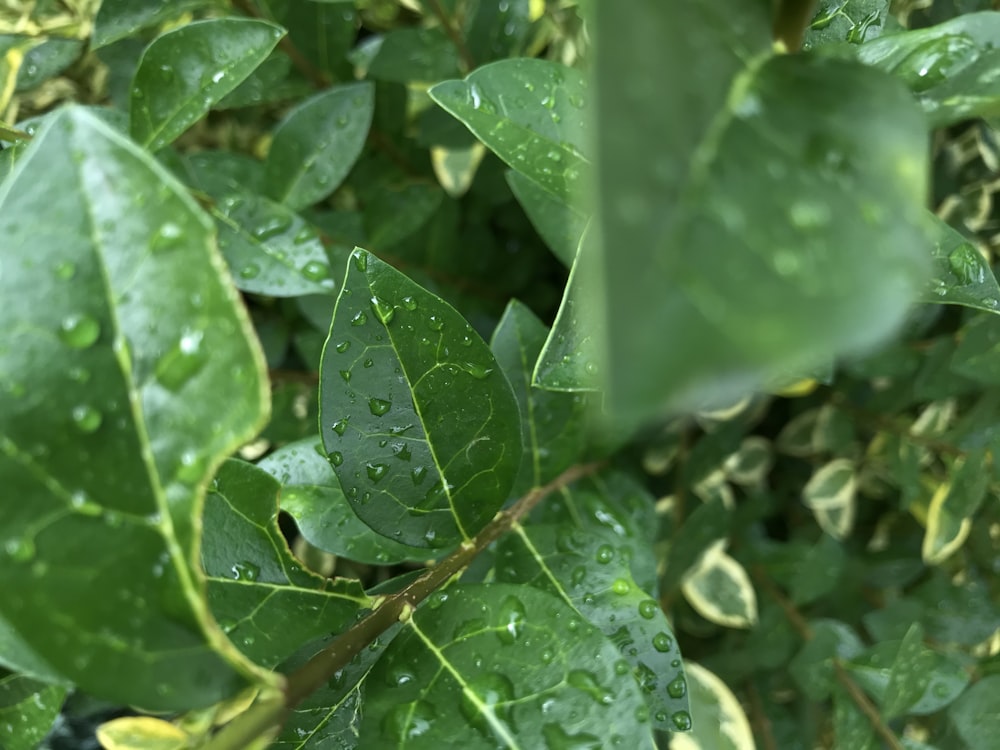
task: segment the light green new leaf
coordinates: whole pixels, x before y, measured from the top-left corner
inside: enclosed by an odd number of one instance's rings
[[[490,345],[498,363],[512,385],[521,411],[522,442],[524,450],[520,473],[510,494],[521,496],[533,487],[538,487],[552,480],[564,470],[581,459],[586,437],[585,411],[586,403],[580,395],[545,391],[531,386],[532,369],[548,333],[546,328],[530,309],[516,300],[511,300],[494,332]]]
[[[755,750],[753,731],[739,701],[726,684],[718,676],[696,663],[686,662],[685,669],[689,691],[690,709],[693,726],[691,734],[678,734],[671,737],[670,750]]]
[[[204,533],[201,558],[207,580],[207,595],[210,608],[224,631],[245,655],[261,666],[273,667],[292,654],[305,643],[325,633],[339,632],[353,622],[359,610],[371,605],[359,581],[352,579],[327,579],[309,572],[293,557],[277,524],[279,482],[263,470],[241,461],[229,460],[219,470],[207,496],[204,514]]]
[[[511,749],[621,747],[651,749],[653,745],[648,713],[636,684],[615,646],[555,595],[528,587],[502,584],[468,584],[435,594],[407,621],[371,671],[365,686],[365,701],[358,746],[439,750],[442,736],[454,747]]]
[[[512,390],[485,343],[452,307],[360,247],[352,253],[321,362],[320,425],[323,441],[351,507],[374,531],[405,544],[421,547],[446,547],[473,536],[491,519],[507,498],[520,467],[522,452],[518,405]]]
[[[971,528],[972,517],[986,496],[990,478],[986,465],[985,452],[980,449],[955,459],[948,481],[940,486],[931,500],[927,515],[927,524],[922,546],[922,557],[927,564],[940,564],[962,546]]]
[[[567,204],[519,172],[509,169],[506,174],[506,181],[534,227],[556,257],[567,267],[572,267],[582,237],[589,218],[580,210]]]
[[[0,671],[0,746],[7,750],[35,750],[48,733],[59,714],[68,691],[66,687],[48,684],[17,674],[5,674]]]
[[[803,489],[803,503],[809,507],[820,526],[824,531],[840,541],[846,538],[853,526],[856,504],[857,479],[853,462],[843,457],[832,460],[815,471]]]
[[[687,730],[691,727],[685,678],[673,633],[658,603],[637,586],[630,571],[631,548],[609,532],[573,532],[561,526],[532,524],[526,527],[518,526],[498,543],[495,573],[498,581],[531,585],[553,593],[597,627],[617,646],[637,681],[654,727],[661,730]]]
[[[135,141],[155,152],[170,143],[208,112],[212,105],[228,94],[267,58],[284,32],[280,27],[256,19],[220,18],[191,23],[160,35],[144,51],[134,75],[130,103],[130,132]]]
[[[933,127],[943,127],[969,118],[994,116],[1000,112],[1000,53],[995,45],[1000,31],[1000,12],[979,12],[965,14],[933,27],[884,36],[861,46],[858,52],[859,60],[899,77],[913,91]]]
[[[334,294],[336,290],[327,253],[315,228],[286,206],[257,195],[233,194],[222,199],[211,211],[219,230],[219,246],[231,269],[236,286],[245,291],[279,297],[291,297],[313,294]],[[346,263],[346,253],[342,253],[338,260]]]
[[[5,519],[0,535],[0,629],[15,639],[0,638],[0,661],[16,668],[42,652],[47,667],[97,697],[152,709],[179,710],[215,703],[238,690],[248,676],[266,681],[231,647],[211,621],[196,563],[204,488],[217,462],[255,434],[266,419],[268,402],[263,359],[213,241],[211,223],[180,185],[143,150],[81,110],[61,110],[37,136],[0,189],[0,228],[9,256],[0,279],[0,296],[9,301],[0,314],[0,326],[15,345],[0,350],[0,514]],[[12,304],[28,295],[46,304]]]
[[[330,553],[368,564],[387,565],[409,560],[425,560],[428,556],[428,549],[409,547],[376,533],[359,519],[348,503],[338,480],[322,446],[315,438],[309,438],[284,446],[256,464],[277,479],[282,485],[280,504],[282,509],[293,517],[302,536],[313,546]]]
[[[580,72],[559,63],[531,58],[515,58],[482,66],[462,80],[444,81],[431,88],[429,93],[436,102],[460,121],[503,161],[566,203],[578,206],[590,175],[591,164],[584,155],[587,151],[584,108],[588,99],[584,77]]]
[[[344,179],[359,156],[368,134],[374,109],[374,85],[362,82],[335,87],[305,100],[289,113],[276,129],[265,166],[265,183],[269,196],[296,210],[315,204],[332,193]]]
[[[835,354],[865,350],[895,331],[924,282],[931,252],[924,229],[927,135],[925,122],[905,88],[881,73],[854,63],[812,56],[774,54],[771,39],[771,2],[736,0],[711,3],[687,1],[646,5],[625,14],[613,3],[595,3],[599,210],[603,267],[585,298],[604,312],[609,403],[617,412],[647,415],[658,407],[699,408],[705,402],[726,403],[784,373],[811,367]]]
[[[685,575],[681,588],[686,599],[697,612],[710,621],[726,627],[739,628],[750,628],[757,622],[757,602],[754,588],[744,567],[724,551],[723,542],[721,541],[709,548],[692,570]]]
[[[987,259],[964,236],[928,211],[935,243],[933,253],[934,270],[930,285],[919,299],[924,302],[958,305],[1000,314],[1000,287]]]
[[[136,32],[153,26],[176,17],[194,8],[208,4],[208,0],[175,0],[163,3],[151,3],[146,0],[102,0],[95,19],[91,40],[91,49],[97,49],[130,36]]]

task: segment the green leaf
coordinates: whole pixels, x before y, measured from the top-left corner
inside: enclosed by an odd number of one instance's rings
[[[588,533],[568,531],[560,525],[515,526],[514,532],[500,540],[497,549],[496,577],[499,582],[528,584],[553,593],[603,632],[617,647],[638,683],[654,727],[661,730],[688,730],[690,726],[687,687],[674,635],[658,603],[636,585],[630,572],[631,548],[617,545],[619,540],[609,533]]]
[[[178,175],[194,189],[201,191],[218,200],[229,197],[235,193],[247,193],[254,194],[260,192],[264,181],[263,166],[261,162],[245,154],[220,150],[206,150],[184,156],[179,162]]]
[[[686,599],[698,613],[711,622],[731,628],[750,628],[757,623],[757,604],[756,595],[748,575],[742,565],[724,551],[724,543],[720,541],[711,547],[685,576],[681,588]]]
[[[966,691],[948,710],[948,721],[969,750],[990,747],[1000,733],[1000,675],[995,674],[984,677]]]
[[[279,297],[287,297],[311,294],[332,294],[336,292],[329,259],[316,229],[291,210],[262,196],[231,194],[210,210],[219,228],[219,245],[231,269],[237,287],[245,291]],[[347,253],[341,253],[337,260],[346,263]]]
[[[842,540],[848,536],[852,528],[855,514],[857,482],[856,472],[852,460],[838,457],[818,468],[812,475],[802,491],[803,502],[811,511],[822,529],[837,540]]]
[[[362,82],[335,87],[306,100],[290,112],[275,130],[265,167],[265,182],[269,196],[297,210],[311,205],[330,195],[341,183],[359,156],[368,134],[374,109],[374,85]]]
[[[132,36],[137,32],[154,26],[177,17],[190,10],[207,4],[206,0],[177,0],[167,3],[150,3],[146,0],[102,0],[95,19],[91,42],[91,49],[98,49],[119,40]]]
[[[833,685],[832,692],[834,708],[833,713],[833,729],[836,743],[835,747],[854,750],[877,750],[880,746],[870,719],[864,714],[842,685]]]
[[[79,58],[83,49],[82,41],[72,39],[47,39],[27,49],[17,75],[16,91],[28,91],[57,76]]]
[[[811,603],[830,593],[835,587],[844,573],[847,560],[843,547],[831,536],[823,535],[817,543],[809,548],[806,552],[795,560],[795,568],[790,582],[789,593],[793,603],[800,605]]]
[[[42,294],[47,303],[4,305],[0,327],[18,337],[19,346],[0,350],[0,481],[4,485],[0,617],[28,649],[2,655],[8,665],[32,660],[31,649],[44,655],[44,664],[92,695],[153,709],[176,710],[215,703],[236,691],[248,676],[264,680],[224,640],[210,618],[196,564],[203,490],[217,462],[256,433],[268,413],[262,357],[212,240],[211,223],[178,183],[146,153],[85,112],[64,108],[39,133],[0,189],[0,229],[12,259],[0,277],[0,294],[9,301]]]
[[[211,106],[229,93],[266,59],[284,32],[280,27],[256,19],[222,18],[191,23],[160,35],[145,50],[134,75],[130,106],[131,136],[153,152],[170,143],[208,112]]]
[[[367,677],[359,747],[383,744],[410,750],[441,747],[442,736],[455,747],[576,748],[594,750],[607,746],[653,748],[651,726],[638,688],[614,646],[559,599],[546,592],[505,584],[456,586],[433,596],[409,619]]]
[[[955,459],[951,468],[949,479],[938,488],[931,501],[927,516],[927,524],[922,547],[922,557],[927,564],[939,564],[952,555],[965,541],[970,529],[973,515],[986,497],[990,478],[985,468],[986,454],[981,450],[976,450],[967,455]]]
[[[444,547],[471,537],[487,523],[504,502],[519,470],[522,453],[518,407],[512,390],[485,343],[453,308],[368,252],[357,248],[347,266],[346,278],[336,306],[321,365],[320,422],[323,440],[351,506],[361,519],[379,533],[414,547]]]
[[[700,665],[688,661],[685,666],[691,706],[690,710],[693,726],[690,734],[671,736],[670,750],[754,750],[755,746],[752,729],[739,701],[726,684],[716,675]]]
[[[465,43],[475,56],[478,64],[508,57],[517,57],[521,55],[531,28],[531,0],[510,0],[496,3],[484,0],[474,4],[474,10],[466,16]]]
[[[954,304],[1000,314],[1000,287],[987,259],[965,237],[932,214],[928,214],[933,220],[935,243],[933,252],[934,272],[930,285],[920,297],[920,301],[933,303]]]
[[[789,665],[789,673],[805,695],[813,701],[822,701],[828,697],[835,683],[834,672],[834,659],[849,659],[858,655],[863,649],[862,643],[852,628],[840,621],[824,619],[810,622],[812,636],[795,656]]]
[[[1000,76],[996,72],[1000,59],[1000,50],[995,49],[995,41],[1000,31],[1000,13],[992,12],[968,13],[933,27],[884,36],[863,45],[857,53],[861,61],[893,74],[907,84],[914,93],[933,127],[942,127],[974,117],[988,117],[1000,113]]]
[[[566,267],[572,267],[588,218],[582,212],[562,201],[519,172],[508,169],[505,175],[509,186],[534,227],[550,249]]]
[[[371,606],[359,581],[348,579],[327,579],[309,572],[292,556],[277,524],[279,482],[263,470],[241,461],[229,460],[219,470],[208,494],[203,517],[205,529],[201,557],[207,581],[207,597],[214,615],[230,639],[248,657],[261,666],[273,667],[291,655],[303,644],[325,633],[340,631],[352,623],[360,609]]]
[[[516,300],[511,300],[494,332],[490,346],[499,365],[513,386],[521,414],[522,442],[524,450],[520,472],[511,493],[519,497],[532,488],[546,484],[582,457],[586,435],[585,414],[586,404],[581,396],[543,391],[531,386],[531,371],[548,333],[546,328],[530,309]]]
[[[586,83],[581,72],[558,63],[536,59],[524,58],[505,60],[480,67],[463,80],[445,81],[432,87],[429,92],[434,101],[462,122],[489,148],[506,163],[564,202],[572,205],[577,203],[590,175],[591,164],[584,155],[587,151],[584,108],[588,99]]]
[[[455,46],[442,29],[402,28],[391,31],[383,36],[366,40],[363,55],[370,58],[367,63],[367,73],[370,78],[400,83],[438,81],[459,75],[458,55]]]
[[[48,684],[21,675],[0,673],[0,745],[7,750],[35,750],[48,733],[59,714],[68,691],[66,687]]]
[[[889,17],[889,0],[821,0],[807,30],[803,45],[804,49],[811,49],[841,42],[857,44],[877,38],[883,33]]]
[[[923,646],[923,629],[919,623],[913,623],[900,643],[892,665],[882,704],[882,712],[890,719],[901,715],[925,693],[929,684],[932,662]]]
[[[617,410],[644,415],[666,404],[678,408],[730,401],[786,372],[808,368],[834,354],[866,350],[899,327],[924,278],[930,252],[923,225],[926,190],[926,126],[905,89],[882,74],[850,62],[803,55],[775,55],[771,46],[770,3],[738,0],[710,4],[687,0],[681,3],[643,7],[643,12],[622,13],[612,4],[596,3],[593,24],[600,34],[595,73],[598,119],[599,211],[603,265],[587,298],[605,309],[608,403]]]
[[[258,466],[282,483],[281,508],[295,519],[300,533],[312,545],[327,552],[353,560],[370,564],[387,565],[409,560],[424,560],[429,556],[426,548],[408,547],[376,533],[359,519],[348,503],[335,474],[320,443],[314,438],[308,438],[283,447],[259,462]]]

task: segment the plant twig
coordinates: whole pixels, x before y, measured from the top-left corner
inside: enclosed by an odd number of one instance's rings
[[[750,708],[750,717],[752,724],[756,729],[765,750],[778,750],[771,723],[764,710],[759,692],[753,683],[748,681],[746,685],[746,691],[749,698]]]
[[[206,750],[242,750],[259,736],[280,726],[294,708],[306,698],[327,683],[334,674],[348,664],[361,651],[447,581],[459,573],[480,553],[505,533],[548,495],[602,468],[603,462],[572,466],[550,483],[534,489],[514,503],[509,509],[499,512],[481,532],[401,591],[387,597],[372,611],[354,626],[334,639],[331,643],[288,677],[284,690],[284,700],[279,703],[254,706],[227,726],[209,743]]]
[[[459,55],[466,72],[470,72],[475,69],[475,62],[457,26],[453,24],[453,19],[449,18],[439,0],[429,0],[428,4],[432,11],[439,21],[455,47]]]
[[[816,4],[816,0],[778,0],[773,19],[773,36],[776,41],[782,44],[788,52],[798,52],[801,48],[805,33],[814,14]]]

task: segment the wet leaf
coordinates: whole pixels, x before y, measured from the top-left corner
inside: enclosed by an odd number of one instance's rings
[[[471,537],[489,521],[504,502],[519,470],[522,454],[518,406],[512,388],[484,342],[453,308],[368,252],[356,248],[349,263],[324,351],[321,367],[320,423],[324,445],[352,508],[362,520],[380,534],[415,547],[445,547]]]
[[[963,236],[936,217],[931,215],[934,229],[935,244],[933,252],[934,272],[929,286],[921,297],[921,301],[942,304],[954,304],[1000,314],[1000,287],[987,259]]]
[[[91,49],[100,48],[166,21],[179,16],[190,9],[206,4],[206,0],[177,0],[163,4],[150,3],[145,0],[102,0],[95,19],[91,42]]]
[[[691,705],[690,711],[693,728],[690,734],[677,734],[671,737],[670,743],[671,750],[755,750],[753,734],[750,724],[738,699],[720,678],[699,664],[687,661],[685,667]]]
[[[131,136],[148,150],[155,151],[170,143],[208,112],[211,106],[229,93],[266,59],[284,32],[275,25],[259,20],[232,18],[220,18],[191,23],[160,35],[144,51],[134,76],[130,102]]]
[[[877,38],[885,32],[887,23],[891,24],[895,22],[889,15],[889,0],[821,0],[816,6],[815,11],[805,35],[803,49],[812,49],[840,42],[857,44]]]
[[[583,621],[567,604],[547,592],[506,584],[468,585],[454,587],[431,598],[406,622],[369,675],[365,689],[365,707],[359,740],[361,748],[382,742],[410,749],[439,748],[442,735],[453,745],[467,747],[551,747],[600,748],[607,744],[652,749],[651,725],[638,688],[614,646],[595,628]]]
[[[296,210],[315,204],[332,193],[346,176],[360,154],[370,129],[374,107],[374,86],[363,82],[334,87],[305,100],[289,113],[275,130],[265,167],[265,184],[270,197]]]
[[[292,555],[277,523],[279,482],[263,470],[232,458],[221,466],[208,494],[203,517],[205,528],[201,557],[207,581],[207,595],[210,608],[226,635],[246,656],[262,666],[274,667],[305,643],[325,633],[340,631],[352,623],[360,610],[371,605],[359,581],[351,579],[328,579],[307,571]]]
[[[511,170],[505,174],[508,184],[536,230],[556,257],[567,267],[572,267],[588,218],[582,212],[562,201],[519,172]]]
[[[883,713],[889,718],[894,718],[903,714],[925,693],[929,685],[933,663],[933,658],[923,646],[923,629],[919,623],[913,623],[900,643],[894,658],[882,702]]]
[[[7,750],[35,750],[46,736],[59,714],[68,690],[63,686],[53,685],[16,674],[8,674],[0,671],[0,745]]]
[[[0,281],[4,298],[13,299],[28,289],[44,294],[47,304],[4,307],[2,329],[20,334],[18,347],[0,350],[0,477],[5,487],[0,575],[3,660],[13,666],[37,664],[34,650],[45,654],[42,665],[93,695],[153,709],[183,709],[215,703],[239,689],[247,677],[265,680],[223,640],[209,616],[196,563],[204,487],[218,461],[256,433],[268,413],[262,358],[213,243],[211,224],[183,188],[148,155],[83,111],[62,109],[37,136],[0,189],[0,224],[14,263],[6,263]],[[52,192],[52,184],[74,187]]]

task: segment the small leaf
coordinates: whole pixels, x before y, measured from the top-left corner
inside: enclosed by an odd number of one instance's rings
[[[258,194],[264,182],[263,163],[248,155],[235,152],[219,150],[205,150],[183,156],[176,171],[179,177],[192,187],[218,200],[226,198],[238,193]]]
[[[427,549],[409,547],[378,534],[361,521],[349,505],[322,446],[315,438],[308,438],[282,447],[259,462],[258,467],[268,472],[282,483],[281,508],[295,519],[300,533],[311,545],[330,553],[368,564],[387,565],[409,560],[425,560],[428,556]]]
[[[734,559],[724,552],[721,542],[714,546],[684,578],[681,588],[686,599],[698,613],[710,621],[727,627],[742,628],[752,627],[757,621],[757,602],[755,593],[746,570]]]
[[[359,156],[368,134],[374,109],[374,85],[363,82],[335,87],[305,100],[289,113],[275,131],[265,166],[265,182],[269,196],[297,210],[314,204],[331,194],[344,179]]]
[[[933,252],[934,272],[928,290],[920,297],[923,302],[958,305],[1000,314],[1000,286],[987,260],[966,238],[932,214],[928,213],[933,221],[935,243]]]
[[[590,173],[590,162],[582,155],[586,152],[584,110],[588,98],[584,76],[578,71],[558,63],[537,59],[521,58],[501,61],[480,67],[461,81],[445,81],[432,87],[429,93],[438,104],[466,125],[482,142],[510,166],[565,202],[572,203],[579,199]]]
[[[149,716],[129,716],[111,720],[99,726],[96,731],[97,738],[104,750],[184,750],[189,747],[192,739],[184,730],[165,720]]]
[[[456,76],[459,72],[458,54],[454,45],[442,29],[400,28],[389,32],[383,36],[366,40],[366,48],[363,53],[367,60],[365,65],[369,78],[400,83],[419,82],[432,82]]]
[[[716,675],[700,665],[689,661],[685,666],[691,706],[690,710],[692,726],[690,734],[675,734],[670,741],[670,750],[755,750],[753,732],[740,702],[725,683]]]
[[[803,503],[812,510],[814,516],[822,529],[827,533],[839,540],[846,538],[852,528],[855,512],[855,498],[857,486],[857,480],[853,464],[849,459],[837,458],[817,469],[803,489]]]
[[[1000,733],[1000,675],[992,674],[984,677],[966,691],[948,710],[948,721],[967,748],[987,748],[994,744]]]
[[[604,745],[653,749],[652,732],[638,686],[621,664],[617,649],[562,601],[547,592],[507,584],[459,585],[430,598],[404,625],[370,673],[365,685],[365,704],[358,746],[389,745],[410,750],[440,748],[443,735],[454,747],[598,748]]]
[[[859,655],[863,650],[863,644],[853,629],[840,621],[824,619],[810,622],[812,638],[806,642],[789,664],[789,673],[805,695],[814,701],[822,701],[828,697],[835,683],[834,672],[834,659],[850,659]]]
[[[433,168],[439,183],[449,195],[454,198],[460,197],[468,191],[474,179],[480,163],[486,152],[482,144],[476,143],[467,148],[456,148],[432,147],[430,153]]]
[[[877,750],[881,747],[876,736],[871,720],[865,715],[841,684],[833,685],[832,692],[834,706],[833,715],[833,726],[836,748],[846,750]]]
[[[518,405],[509,383],[484,342],[452,307],[363,249],[354,250],[334,314],[321,365],[320,420],[323,441],[351,506],[361,519],[379,533],[413,547],[445,547],[473,536],[486,524],[505,501],[519,469],[522,452]]]
[[[171,142],[209,111],[211,106],[233,90],[268,56],[284,32],[275,25],[259,20],[232,18],[221,18],[191,23],[160,35],[144,51],[133,79],[130,108],[132,138],[152,151],[157,151]]]
[[[901,715],[927,692],[933,667],[933,659],[923,645],[923,629],[919,623],[913,623],[900,643],[894,659],[882,703],[882,712],[890,719]]]
[[[279,483],[265,471],[232,458],[220,467],[207,498],[203,516],[205,529],[201,555],[207,581],[207,598],[214,615],[229,638],[244,654],[262,666],[273,667],[292,654],[303,644],[325,633],[340,631],[352,623],[360,610],[371,605],[358,580],[349,579],[327,579],[307,571],[292,555],[277,523]]]
[[[986,470],[984,452],[975,451],[966,456],[956,458],[952,467],[949,480],[941,485],[934,494],[928,511],[927,522],[922,548],[922,557],[927,564],[940,564],[962,546],[971,528],[971,518],[985,498],[989,483],[989,475]]]
[[[46,736],[59,715],[68,691],[66,687],[41,682],[19,674],[6,674],[0,671],[0,745],[7,750],[35,750]]]

